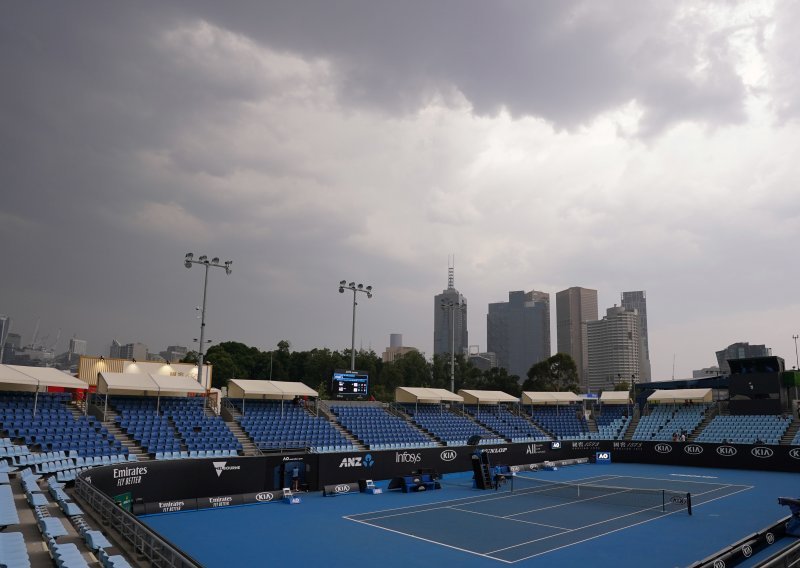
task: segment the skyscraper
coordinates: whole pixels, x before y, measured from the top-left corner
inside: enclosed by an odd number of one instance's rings
[[[727,360],[735,359],[739,359],[755,357],[766,357],[772,354],[771,349],[762,344],[760,345],[750,345],[749,342],[737,342],[715,353],[720,371],[726,375],[730,375],[731,370]]]
[[[639,328],[641,341],[640,350],[641,361],[637,379],[641,382],[649,382],[651,379],[651,367],[649,354],[646,291],[630,291],[621,293],[621,305],[625,310],[632,311],[637,311],[639,316]]]
[[[580,384],[583,388],[587,388],[588,358],[588,348],[586,338],[586,322],[598,320],[598,302],[596,290],[577,287],[572,287],[556,293],[557,331],[557,348],[558,352],[571,355],[576,364]]]
[[[452,354],[467,354],[468,349],[467,312],[466,298],[454,287],[454,267],[448,267],[448,288],[434,297],[434,355]]]
[[[487,350],[496,354],[497,366],[504,368],[509,374],[518,376],[522,380],[526,379],[527,372],[532,365],[551,356],[550,336],[549,293],[534,291],[526,293],[522,291],[510,291],[508,302],[491,303],[488,307],[487,322]]]
[[[596,393],[602,390],[612,390],[617,382],[625,381],[630,387],[633,379],[639,380],[640,353],[641,341],[639,326],[640,318],[636,311],[615,306],[608,309],[605,317],[601,320],[587,322],[588,365],[587,388]]]

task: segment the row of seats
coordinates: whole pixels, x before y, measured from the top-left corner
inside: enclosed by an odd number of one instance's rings
[[[372,406],[337,405],[333,403],[330,407],[341,425],[370,449],[395,449],[405,447],[433,447],[438,444],[433,441],[407,421],[389,413],[381,407]]]
[[[702,422],[709,407],[705,404],[660,404],[652,407],[649,415],[641,417],[632,438],[634,440],[669,441],[680,435],[690,436]]]
[[[772,444],[778,444],[793,420],[789,417],[770,415],[721,415],[715,417],[695,440],[699,442],[724,443],[722,442],[753,444],[757,443]]]
[[[532,420],[558,439],[585,439],[589,429],[588,424],[583,414],[583,408],[579,403],[553,406],[543,405],[532,405],[529,410]]]
[[[502,405],[481,406],[475,405],[465,405],[464,410],[471,415],[479,423],[498,433],[510,442],[525,442],[547,440],[551,438],[528,420],[510,412],[508,408]]]

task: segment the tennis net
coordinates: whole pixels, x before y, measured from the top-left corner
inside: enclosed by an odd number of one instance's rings
[[[681,510],[685,509],[691,516],[691,493],[660,489],[633,488],[609,486],[584,483],[571,483],[550,481],[532,477],[517,475],[511,477],[510,492],[519,495],[533,495],[537,497],[567,501],[578,501],[590,503],[608,504],[633,507],[639,509],[652,509],[664,512]]]

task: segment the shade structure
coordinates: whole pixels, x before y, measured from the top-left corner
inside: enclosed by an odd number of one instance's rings
[[[629,393],[626,391],[603,391],[600,396],[600,402],[604,404],[627,404],[631,403]]]
[[[228,386],[228,398],[247,398],[281,400],[290,400],[296,397],[319,397],[318,392],[309,387],[301,382],[295,382],[260,380],[236,379],[230,379]]]
[[[663,390],[657,390],[650,395],[647,399],[649,403],[669,403],[690,401],[693,402],[712,402],[712,388],[705,388],[703,389],[685,389]]]
[[[458,394],[453,393],[445,389],[438,389],[418,387],[397,387],[395,391],[395,401],[401,403],[430,403],[453,402],[464,402],[464,397]]]
[[[191,393],[196,394],[203,394],[207,391],[196,380],[188,376],[172,375],[166,375],[150,373],[149,376],[158,386],[162,395],[166,393],[183,395]]]
[[[53,368],[20,366],[16,365],[0,365],[0,384],[21,386],[23,390],[44,390],[48,387],[54,387],[85,390],[89,387],[85,382],[59,370]]]
[[[461,389],[457,393],[462,396],[465,404],[498,404],[502,402],[512,402],[517,403],[520,399],[501,391],[494,391],[472,390]]]
[[[541,391],[527,391],[522,393],[522,403],[526,405],[548,405],[567,404],[582,401],[581,397],[570,391],[557,392]]]
[[[144,394],[148,392],[158,393],[160,389],[158,385],[148,373],[129,373],[107,372],[99,372],[97,382],[97,392],[101,394],[121,393],[128,394]]]

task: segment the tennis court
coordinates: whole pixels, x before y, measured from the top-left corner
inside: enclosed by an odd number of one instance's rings
[[[446,477],[442,490],[406,494],[392,491],[381,495],[358,494],[325,498],[318,493],[304,495],[300,506],[275,503],[146,516],[141,519],[208,567],[230,567],[233,554],[237,566],[296,562],[331,566],[376,564],[383,568],[454,565],[462,567],[497,566],[512,562],[519,566],[577,565],[591,562],[593,566],[622,568],[646,565],[657,567],[686,566],[788,514],[777,502],[777,496],[800,495],[797,474],[630,464],[584,465],[536,473],[544,481],[581,483],[587,491],[579,497],[548,494],[545,488],[515,486],[515,493],[473,490],[467,477]],[[676,503],[665,511],[658,502],[617,502],[607,491],[591,494],[593,486],[635,489],[658,489],[682,494],[691,493],[693,514],[689,515],[684,505]]]

